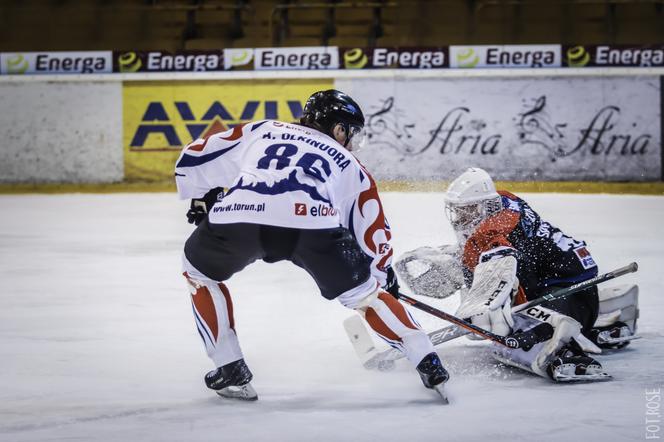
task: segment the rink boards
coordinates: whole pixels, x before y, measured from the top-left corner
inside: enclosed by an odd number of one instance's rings
[[[589,182],[653,183],[662,181],[662,134],[663,78],[657,69],[585,70],[561,69],[518,70],[457,72],[390,71],[278,73],[184,74],[131,76],[111,75],[92,77],[5,77],[0,81],[3,145],[0,151],[0,184],[63,183],[82,185],[97,183],[144,183],[146,191],[156,189],[171,180],[173,164],[182,146],[190,141],[252,120],[271,119],[298,121],[305,99],[314,91],[334,87],[349,93],[363,106],[370,143],[356,155],[378,180],[397,190],[435,190],[469,166],[485,167],[497,180],[551,184],[530,184],[548,191],[585,189]],[[641,185],[636,191],[654,187]],[[610,191],[615,185],[599,187]]]

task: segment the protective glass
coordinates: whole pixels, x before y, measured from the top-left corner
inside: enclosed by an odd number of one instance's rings
[[[366,146],[368,139],[367,132],[362,126],[350,125],[348,130],[349,134],[348,135],[349,141],[348,145],[350,146],[352,151],[357,151],[365,146]]]
[[[475,224],[481,220],[483,216],[482,205],[481,203],[475,203],[471,204],[462,205],[446,204],[445,208],[446,215],[454,229],[462,229]]]

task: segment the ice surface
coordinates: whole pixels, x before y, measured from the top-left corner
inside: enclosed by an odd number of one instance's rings
[[[600,384],[554,385],[542,379],[497,365],[488,355],[484,343],[472,343],[463,338],[437,347],[452,376],[448,389],[452,404],[441,407],[435,394],[424,389],[412,368],[402,359],[393,373],[367,372],[360,365],[344,333],[342,321],[352,313],[337,303],[324,300],[304,271],[286,263],[253,265],[228,282],[234,298],[237,328],[260,400],[254,403],[226,402],[205,389],[201,376],[213,366],[206,357],[193,321],[187,290],[180,272],[180,248],[191,229],[184,217],[187,205],[170,194],[114,194],[110,195],[0,196],[0,441],[96,440],[185,441],[409,441],[566,440],[605,441],[644,440],[645,434],[646,389],[664,388],[664,267],[662,230],[664,197],[535,194],[524,195],[543,216],[576,237],[586,240],[603,271],[638,260],[640,272],[621,278],[620,283],[638,282],[641,289],[640,331],[644,338],[621,352],[599,357],[615,381]],[[392,227],[396,254],[416,247],[454,241],[444,218],[440,193],[385,193],[382,198]],[[417,319],[430,330],[445,323],[414,310]],[[455,300],[425,300],[448,311]]]

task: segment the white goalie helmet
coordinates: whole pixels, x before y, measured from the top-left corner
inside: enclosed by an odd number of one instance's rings
[[[469,168],[450,184],[444,196],[446,214],[460,242],[465,241],[479,223],[502,210],[502,201],[489,174],[481,168]]]

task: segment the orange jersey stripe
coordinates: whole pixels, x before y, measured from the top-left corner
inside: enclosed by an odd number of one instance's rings
[[[517,293],[514,299],[513,304],[515,306],[525,303],[527,300],[526,294],[524,289],[523,286],[519,285]]]

